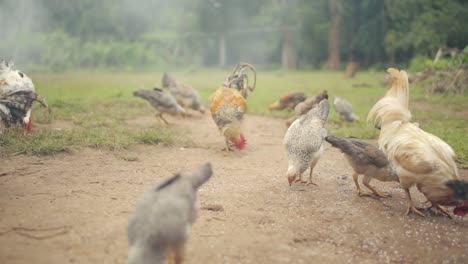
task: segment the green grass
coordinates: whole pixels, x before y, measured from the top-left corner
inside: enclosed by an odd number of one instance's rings
[[[144,129],[129,126],[125,121],[143,115],[152,115],[152,111],[142,99],[132,97],[133,90],[160,86],[161,72],[124,73],[120,72],[76,72],[53,74],[35,74],[31,75],[40,94],[46,98],[52,110],[50,116],[45,110],[35,106],[33,116],[34,122],[46,124],[53,122],[69,122],[74,128],[62,131],[39,129],[24,138],[17,133],[9,132],[0,139],[0,152],[8,154],[17,153],[28,153],[38,155],[50,154],[82,146],[109,149],[122,149],[134,144],[192,144],[176,132],[162,126]],[[332,109],[327,126],[330,134],[368,139],[377,137],[379,132],[365,122],[368,111],[376,101],[384,95],[386,89],[381,83],[385,72],[360,72],[355,79],[345,79],[342,72],[312,71],[297,72],[275,71],[259,71],[256,90],[248,96],[249,112],[281,118],[289,117],[292,113],[282,112],[268,113],[267,106],[275,101],[284,93],[290,91],[302,91],[309,95],[314,95],[326,89],[330,96],[337,95],[353,103],[356,114],[361,117],[362,122],[358,124],[349,124],[345,127],[340,127],[336,113]],[[411,85],[410,96],[410,104],[414,121],[419,123],[423,129],[440,137],[454,148],[463,167],[468,167],[468,145],[466,139],[468,132],[467,112],[468,97],[447,95],[427,95],[422,87]],[[208,105],[209,96],[221,85],[229,69],[202,69],[172,73],[176,78],[197,88],[205,105]],[[357,87],[364,83],[366,87]]]

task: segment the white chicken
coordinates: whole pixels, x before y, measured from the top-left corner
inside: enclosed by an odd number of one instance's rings
[[[442,212],[448,216],[450,216],[441,205],[452,205],[463,206],[452,198],[453,190],[447,187],[446,183],[451,180],[459,181],[459,175],[455,161],[455,154],[452,148],[438,137],[424,131],[411,122],[411,113],[409,109],[409,86],[407,72],[391,68],[386,71],[392,76],[391,88],[387,91],[386,95],[375,104],[370,111],[367,120],[376,123],[380,118],[381,129],[378,144],[393,164],[400,180],[401,185],[405,192],[407,200],[407,215],[411,212],[424,216],[413,204],[409,190],[414,184],[422,192],[431,204],[431,208]]]

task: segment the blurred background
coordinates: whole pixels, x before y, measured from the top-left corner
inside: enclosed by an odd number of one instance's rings
[[[361,68],[385,69],[388,65],[408,67],[414,71],[420,71],[434,60],[440,47],[447,52],[464,49],[468,42],[468,1],[460,0],[259,0],[99,0],[62,1],[58,0],[0,0],[0,58],[13,60],[24,69],[60,71],[79,68],[116,68],[120,70],[183,68],[201,66],[210,67],[232,65],[242,61],[247,61],[265,69],[344,69],[349,62],[354,62]]]

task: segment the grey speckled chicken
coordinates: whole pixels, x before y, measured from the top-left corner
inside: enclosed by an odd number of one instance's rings
[[[138,90],[133,93],[134,96],[142,98],[149,102],[149,103],[156,111],[155,113],[156,117],[160,118],[164,123],[169,124],[162,116],[165,113],[172,115],[179,115],[186,116],[186,111],[177,103],[175,99],[172,95],[168,93],[164,93],[161,89],[154,88],[154,90]]]
[[[162,78],[162,84],[163,88],[169,88],[170,93],[174,96],[178,103],[180,105],[186,109],[192,109],[201,113],[205,113],[205,109],[201,102],[200,96],[196,90],[191,86],[182,83],[177,80],[165,72]]]
[[[335,111],[339,116],[340,120],[350,122],[360,122],[360,118],[356,115],[354,114],[352,104],[349,102],[339,97],[335,96],[333,102]]]
[[[172,263],[182,263],[184,256],[184,247],[192,225],[195,221],[197,216],[197,211],[196,192],[201,185],[208,181],[212,174],[211,164],[207,163],[198,169],[192,174],[187,176],[176,175],[155,188],[146,192],[141,202],[137,205],[136,210],[130,219],[127,232],[129,245],[128,264],[162,264],[167,259]]]
[[[306,114],[294,121],[287,131],[284,138],[284,144],[287,151],[288,165],[287,174],[289,185],[292,185],[292,183],[298,181],[303,182],[300,175],[310,167],[309,179],[304,183],[308,184],[312,184],[312,178],[313,170],[323,152],[323,140],[326,136],[327,132],[324,126],[328,117],[329,111],[329,105],[328,100],[324,99],[315,107]]]
[[[356,186],[357,192],[360,195],[371,195],[368,193],[361,191],[358,181],[358,177],[360,174],[364,175],[362,183],[376,195],[380,197],[388,197],[389,195],[378,191],[369,184],[373,178],[383,181],[399,181],[398,176],[393,166],[387,159],[384,153],[376,146],[361,140],[350,138],[341,138],[333,136],[328,136],[324,139],[334,147],[340,149],[345,155],[349,163],[354,170],[353,179]]]

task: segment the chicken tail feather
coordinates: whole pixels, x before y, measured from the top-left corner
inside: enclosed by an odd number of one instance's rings
[[[375,123],[380,119],[383,125],[396,121],[409,122],[411,119],[411,113],[408,108],[409,102],[409,86],[407,73],[403,70],[399,71],[393,68],[389,68],[387,71],[391,76],[391,86],[384,97],[379,100],[371,109],[367,117],[367,121]]]

